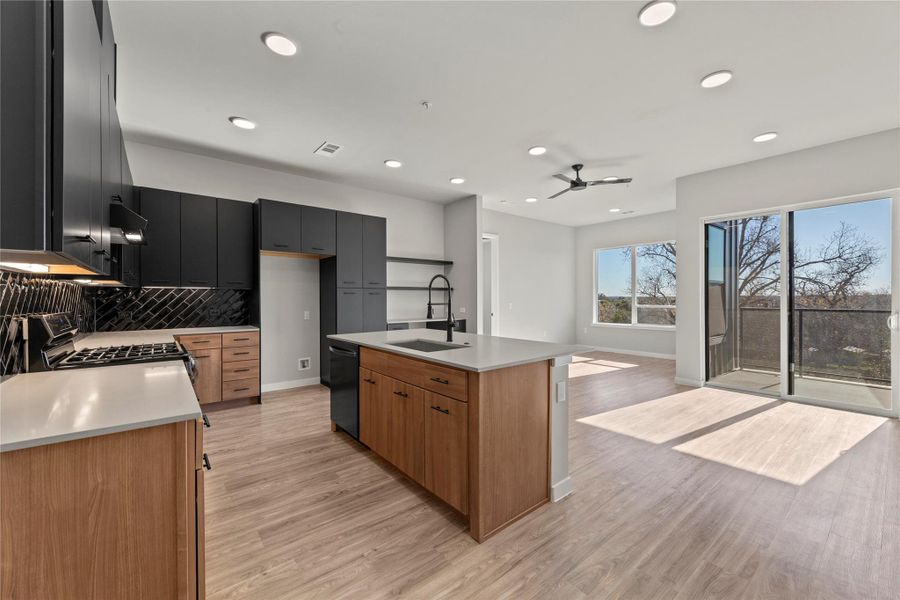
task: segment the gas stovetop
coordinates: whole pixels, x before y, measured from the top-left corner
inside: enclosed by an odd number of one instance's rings
[[[57,369],[89,367],[173,360],[184,360],[189,356],[187,351],[182,348],[176,341],[167,343],[141,344],[104,347],[79,350],[67,355],[53,367]]]

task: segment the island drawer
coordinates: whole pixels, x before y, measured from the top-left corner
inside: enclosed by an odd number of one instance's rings
[[[218,334],[214,335],[193,335],[179,336],[178,340],[187,350],[198,350],[217,349],[222,347],[222,336]]]
[[[259,377],[222,382],[222,399],[225,400],[254,397],[259,395]]]
[[[463,401],[467,401],[467,375],[466,371],[368,348],[361,348],[360,366],[384,374],[401,381],[453,398]]]
[[[245,361],[227,362],[222,364],[222,380],[226,382],[243,379],[258,378],[260,374],[259,360],[247,360]]]
[[[239,332],[237,333],[228,333],[222,335],[222,344],[223,348],[241,347],[250,346],[258,346],[259,342],[259,332]]]
[[[247,347],[227,348],[222,349],[222,360],[227,363],[229,362],[255,360],[259,360],[260,355],[258,346],[245,346]]]

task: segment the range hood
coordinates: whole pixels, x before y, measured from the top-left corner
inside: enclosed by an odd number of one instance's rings
[[[122,244],[141,245],[145,243],[145,239],[144,232],[148,223],[147,219],[120,203],[114,202],[110,204],[110,241],[114,244]]]

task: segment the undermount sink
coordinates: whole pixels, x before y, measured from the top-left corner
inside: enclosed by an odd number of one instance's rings
[[[469,347],[465,344],[457,344],[453,343],[422,339],[408,340],[388,343],[388,345],[400,347],[425,352],[431,352]]]

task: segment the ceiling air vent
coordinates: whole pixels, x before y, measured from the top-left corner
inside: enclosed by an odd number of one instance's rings
[[[323,142],[313,153],[317,155],[331,157],[341,150],[341,146],[337,144],[327,142]]]

